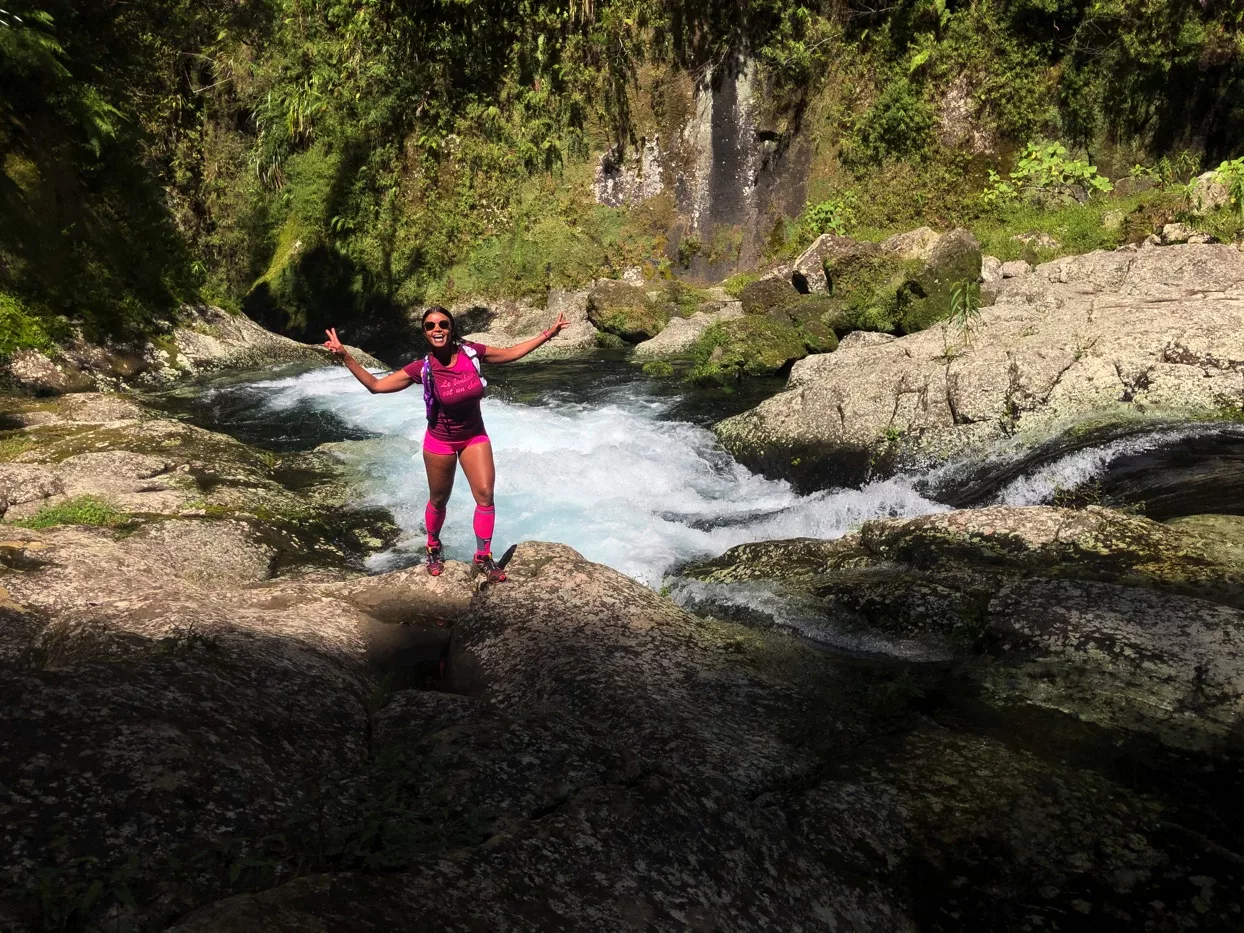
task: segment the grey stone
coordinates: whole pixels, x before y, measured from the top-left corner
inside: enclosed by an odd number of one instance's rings
[[[1029,274],[1005,281],[996,304],[983,310],[970,347],[947,360],[944,334],[937,329],[909,335],[867,354],[817,355],[795,363],[785,392],[715,427],[726,446],[743,459],[788,461],[795,451],[817,450],[823,459],[862,450],[892,450],[894,428],[902,432],[904,450],[911,454],[943,456],[981,448],[1008,434],[1038,441],[1083,418],[1106,424],[1143,418],[1153,413],[1211,417],[1244,407],[1238,372],[1244,365],[1244,264],[1239,251],[1227,246],[1191,245],[1154,250],[1098,252],[1043,264]]]

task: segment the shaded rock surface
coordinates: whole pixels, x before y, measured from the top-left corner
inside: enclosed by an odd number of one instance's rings
[[[112,482],[157,481],[197,462],[216,471],[197,485],[214,507],[142,515],[123,528],[10,526],[0,544],[0,816],[0,927],[20,933],[42,929],[277,930],[872,930],[1049,928],[1086,908],[1096,929],[1136,930],[1191,918],[1223,928],[1239,914],[1241,821],[1220,805],[1242,780],[1238,761],[1188,745],[1180,759],[1128,740],[1156,721],[1184,724],[1180,736],[1221,733],[1235,675],[1223,550],[1203,550],[1192,533],[1105,512],[1036,512],[1024,523],[1002,513],[866,530],[854,540],[794,549],[799,580],[822,579],[831,558],[858,575],[886,566],[932,575],[931,562],[964,567],[961,601],[927,602],[929,630],[975,598],[972,580],[1000,583],[991,600],[1016,604],[992,643],[966,622],[967,667],[839,658],[778,632],[690,614],[651,590],[560,545],[526,541],[512,554],[508,583],[480,589],[468,568],[452,561],[437,579],[418,567],[367,576],[332,553],[341,546],[328,522],[298,524],[271,457],[212,432],[192,432],[127,399],[86,395],[23,404],[8,414],[6,496],[38,496],[44,475],[101,496]],[[344,507],[345,480],[317,453],[299,465],[323,479],[298,485],[303,509]],[[1139,705],[1179,698],[1191,662],[1202,691],[1160,717]],[[1121,654],[1117,666],[1084,665],[1085,649]],[[1148,630],[1135,625],[1137,612],[1166,614]],[[1063,615],[1032,613],[1043,600],[1057,600]],[[1062,564],[1085,565],[1080,575],[1047,572]],[[1089,586],[1128,593],[1103,600]]]
[[[642,288],[617,281],[605,281],[597,284],[587,296],[587,316],[589,321],[600,330],[618,337],[630,343],[637,343],[651,339],[661,332],[670,319],[669,310],[650,298]]]
[[[1105,508],[997,507],[867,523],[855,534],[833,541],[777,541],[743,545],[687,571],[697,579],[718,583],[769,582],[816,599],[830,632],[837,625],[934,643],[972,661],[971,673],[1004,705],[1018,701],[1066,712],[1097,724],[1152,733],[1179,746],[1209,746],[1236,736],[1244,724],[1244,565],[1198,525],[1167,526]]]
[[[1003,282],[995,306],[984,309],[968,343],[954,330],[937,328],[848,354],[817,355],[794,365],[787,391],[715,428],[727,447],[745,462],[782,474],[793,456],[813,470],[839,464],[865,464],[874,452],[899,450],[904,456],[945,456],[975,449],[1010,434],[1038,440],[1088,418],[1107,424],[1172,413],[1200,418],[1240,409],[1244,396],[1240,373],[1244,366],[1244,256],[1228,246],[1192,245],[1150,250],[1123,249],[1057,260]]]

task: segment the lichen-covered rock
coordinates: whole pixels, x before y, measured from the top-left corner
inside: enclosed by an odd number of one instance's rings
[[[1203,215],[1218,209],[1231,203],[1230,187],[1218,171],[1207,171],[1196,178],[1191,187],[1190,200],[1194,214]]]
[[[539,347],[523,360],[529,362],[573,356],[596,347],[600,333],[588,318],[588,290],[551,289],[544,309],[534,307],[525,302],[505,302],[489,306],[478,327],[466,335],[465,339],[491,346],[510,346],[534,337],[551,325],[560,313],[571,324],[559,333],[556,338]],[[467,302],[468,307],[479,308],[480,301]]]
[[[830,233],[820,235],[798,258],[793,265],[792,281],[796,289],[802,293],[825,294],[829,293],[829,282],[826,272],[827,267],[837,258],[849,255],[876,253],[878,249],[876,244],[860,242],[851,238]]]
[[[655,337],[668,323],[670,316],[669,309],[652,300],[643,289],[618,281],[606,281],[595,286],[587,296],[587,317],[595,327],[631,343],[638,343]]]
[[[697,341],[711,326],[740,318],[744,315],[739,302],[729,302],[719,310],[698,312],[686,317],[674,317],[658,335],[635,346],[633,358],[640,361],[677,359],[691,355]]]
[[[777,276],[770,276],[745,285],[740,295],[742,309],[745,315],[763,315],[782,312],[786,306],[798,300],[800,294],[788,278]]]
[[[741,318],[710,326],[697,341],[692,350],[696,365],[689,377],[692,381],[708,384],[734,382],[746,376],[769,375],[780,371],[792,361],[803,358],[808,352],[804,337],[794,325],[777,321],[767,315],[746,315]]]
[[[924,329],[948,316],[951,312],[952,294],[957,287],[974,286],[980,280],[982,257],[980,245],[968,230],[957,229],[942,235],[928,255],[924,268],[907,283],[899,323],[904,333],[913,333]]]
[[[927,261],[942,235],[924,225],[914,230],[890,236],[879,244],[882,250],[896,255],[902,259]]]
[[[95,387],[94,380],[77,365],[67,359],[53,360],[39,350],[29,349],[18,349],[4,361],[4,377],[15,387],[41,396],[58,395],[70,392],[89,391]]]
[[[860,352],[815,356],[794,365],[786,392],[716,426],[720,438],[738,458],[776,472],[794,456],[809,470],[866,462],[876,452],[898,453],[943,456],[978,449],[1007,434],[1038,442],[1087,417],[1102,425],[1158,416],[1212,417],[1244,408],[1238,371],[1244,364],[1244,257],[1232,247],[1187,245],[1156,250],[1099,252],[1043,264],[1031,273],[1006,280],[995,305],[983,309],[969,346],[960,346],[953,333],[936,328]]]

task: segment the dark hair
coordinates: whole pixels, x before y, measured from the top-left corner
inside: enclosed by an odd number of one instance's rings
[[[455,344],[459,344],[460,340],[456,327],[456,323],[450,311],[442,306],[436,305],[427,307],[422,313],[421,320],[421,325],[425,322],[428,316],[433,313],[438,313],[444,315],[449,321],[450,326],[449,341]]]

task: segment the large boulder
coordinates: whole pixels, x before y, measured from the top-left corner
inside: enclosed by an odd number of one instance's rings
[[[690,356],[701,336],[713,325],[741,318],[744,314],[739,302],[732,300],[716,311],[699,311],[687,317],[674,317],[658,335],[635,346],[633,356],[634,360],[645,361],[676,359]]]
[[[787,277],[772,275],[747,284],[740,293],[740,299],[743,312],[748,315],[780,314],[786,306],[798,300],[800,293]]]
[[[470,320],[476,320],[482,325],[468,333],[465,339],[493,346],[510,346],[535,337],[556,320],[559,314],[563,315],[570,325],[550,341],[539,347],[523,360],[531,362],[572,356],[596,348],[600,333],[588,318],[589,290],[550,289],[544,309],[535,307],[524,301],[487,304],[477,300],[464,303]],[[454,305],[454,315],[458,320],[458,306]]]
[[[1088,418],[1104,427],[1151,417],[1218,417],[1244,408],[1238,370],[1244,366],[1244,254],[1225,246],[1191,245],[1157,249],[1098,252],[1044,264],[1031,273],[1002,281],[995,306],[984,308],[969,340],[953,328],[936,328],[847,354],[815,356],[795,364],[786,391],[715,428],[727,447],[744,461],[798,479],[788,465],[795,457],[809,474],[841,466],[848,482],[879,453],[943,457],[984,447],[1002,437],[1018,434],[1035,443]]]
[[[923,330],[951,314],[954,290],[974,288],[980,280],[982,264],[981,248],[975,237],[968,230],[956,229],[941,236],[928,255],[924,268],[910,279],[905,288],[899,321],[902,331],[908,334]]]
[[[696,365],[688,377],[692,381],[705,384],[728,384],[749,376],[771,375],[780,372],[794,360],[802,359],[808,352],[804,337],[795,326],[761,315],[746,315],[738,319],[712,325],[700,337],[692,349]]]
[[[587,299],[587,318],[598,329],[630,343],[638,343],[655,337],[667,324],[671,316],[668,308],[652,300],[643,289],[620,281],[607,281],[597,284],[589,293]]]
[[[1231,204],[1231,196],[1230,187],[1220,173],[1213,171],[1208,171],[1199,176],[1192,184],[1189,198],[1194,215],[1203,215]]]
[[[818,237],[795,261],[792,273],[792,282],[797,290],[803,293],[824,294],[829,293],[829,282],[826,272],[827,267],[838,257],[878,252],[876,244],[860,242],[850,238],[827,232]]]

